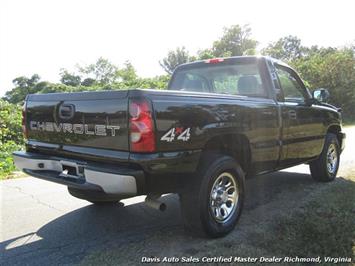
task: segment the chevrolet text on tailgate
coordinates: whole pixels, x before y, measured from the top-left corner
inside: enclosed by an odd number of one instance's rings
[[[108,136],[106,135],[110,134],[113,136],[117,135],[116,134],[116,130],[118,130],[121,128],[119,126],[105,125],[94,125],[92,130],[89,129],[89,125],[87,124],[76,124],[64,123],[46,122],[34,121],[30,121],[30,130],[35,131],[35,130],[42,131],[54,132],[72,133],[81,135],[84,134],[89,135]],[[107,131],[108,129],[109,133]]]
[[[166,207],[159,199],[162,194],[179,193],[184,226],[194,232],[212,237],[222,236],[233,230],[242,211],[245,189],[245,177],[274,171],[308,162],[313,179],[326,182],[334,180],[338,170],[341,152],[344,148],[345,136],[341,129],[341,115],[338,109],[326,103],[330,93],[324,89],[317,89],[311,94],[295,71],[284,63],[268,57],[232,57],[206,60],[180,65],[173,74],[167,90],[127,90],[73,93],[58,93],[27,96],[24,106],[23,119],[23,130],[27,139],[25,152],[14,152],[15,165],[31,176],[66,185],[70,194],[98,205],[118,202],[119,200],[140,195],[147,195],[146,204],[163,211]]]

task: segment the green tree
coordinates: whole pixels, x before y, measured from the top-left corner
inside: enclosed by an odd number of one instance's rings
[[[255,50],[257,45],[257,41],[251,38],[251,28],[247,25],[242,26],[238,25],[234,25],[228,28],[224,28],[223,36],[218,40],[213,43],[212,52],[215,57],[241,56],[251,54],[255,54]]]
[[[0,99],[0,177],[5,175],[16,169],[15,168],[13,163],[12,154],[13,151],[21,149],[24,142],[22,134],[22,129],[21,120],[22,122],[21,108],[19,105],[15,105],[8,102],[4,100]]]
[[[16,86],[23,88],[30,88],[37,84],[40,79],[40,76],[38,74],[34,74],[29,78],[28,78],[24,76],[19,77],[14,79],[13,82]]]
[[[132,64],[128,61],[126,61],[123,68],[117,68],[116,75],[117,78],[124,81],[129,81],[136,80],[138,77],[135,69]]]
[[[180,49],[179,47],[174,50],[169,51],[167,56],[160,61],[159,62],[159,63],[164,70],[169,74],[171,74],[178,65],[189,62],[190,60],[189,52],[187,51],[185,47],[181,47]]]
[[[73,73],[69,73],[66,69],[61,69],[60,76],[61,77],[60,80],[61,83],[69,86],[73,86],[75,87],[80,85],[81,83],[81,78],[80,76]]]
[[[21,106],[19,105],[12,104],[4,100],[0,99],[0,143],[4,143],[11,140],[19,144],[23,144],[22,127],[22,114],[21,110],[22,110]]]
[[[87,87],[94,86],[94,85],[96,82],[96,80],[92,78],[85,78],[81,83],[81,85]]]
[[[92,78],[96,80],[97,83],[101,85],[110,84],[114,82],[117,78],[117,75],[118,67],[113,64],[107,59],[100,57],[95,63],[87,65],[88,66],[77,66],[80,73],[87,76],[88,78]]]
[[[223,36],[218,40],[214,41],[212,48],[203,49],[198,51],[196,56],[190,56],[188,52],[185,47],[177,48],[174,50],[169,51],[167,56],[163,60],[159,62],[163,69],[170,75],[178,65],[192,61],[199,60],[203,60],[218,57],[240,56],[243,55],[254,55],[256,52],[257,41],[251,38],[251,28],[247,25],[242,26],[234,25],[228,28],[224,28]]]
[[[15,87],[11,90],[6,92],[4,98],[10,102],[11,103],[18,103],[23,102],[27,94],[36,93],[38,89],[36,86],[39,82],[40,78],[38,74],[33,74],[30,78],[23,76],[18,77],[13,80],[13,83]]]
[[[58,84],[52,83],[45,81],[40,81],[37,79],[36,83],[31,81],[27,83],[23,81],[29,78],[24,77],[19,77],[14,80],[14,84],[16,87],[5,93],[5,97],[3,99],[11,103],[16,104],[22,104],[24,101],[27,94],[43,93],[66,92],[78,91],[83,90],[80,86],[76,87],[70,86],[63,84]]]
[[[285,37],[281,38],[277,41],[269,44],[266,48],[262,49],[261,53],[264,55],[267,55],[281,60],[290,61],[300,58],[305,50],[305,48],[301,45],[301,41],[298,37],[290,35]]]
[[[327,88],[330,92],[330,103],[342,108],[343,112],[343,116],[346,121],[355,121],[355,114],[353,110],[355,106],[355,54],[351,47],[341,49],[329,48],[317,48],[313,47],[312,52],[308,56],[294,60],[290,64],[293,66],[299,71],[303,79],[307,81],[312,90],[318,88]]]
[[[197,53],[197,57],[195,57],[199,60],[202,60],[214,58],[216,56],[212,53],[214,52],[210,49],[202,49],[204,50],[199,50]]]
[[[161,75],[152,78],[148,78],[138,79],[138,84],[137,88],[141,88],[158,89],[166,89],[169,81],[170,79],[170,75]]]

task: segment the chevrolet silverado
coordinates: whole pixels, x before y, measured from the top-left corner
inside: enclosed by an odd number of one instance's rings
[[[284,63],[269,57],[245,56],[247,57],[216,58],[179,65],[174,72],[166,90],[118,90],[91,92],[40,94],[27,95],[23,111],[23,130],[27,139],[26,150],[13,153],[16,166],[29,175],[46,180],[66,185],[70,194],[98,205],[114,203],[126,198],[147,194],[146,203],[162,211],[166,206],[158,199],[165,193],[178,193],[181,205],[182,219],[186,229],[212,237],[224,236],[234,228],[241,214],[245,191],[245,178],[305,163],[309,164],[312,177],[317,181],[328,182],[336,177],[345,136],[341,128],[341,111],[327,102],[330,93],[325,89],[317,89],[311,94],[295,70]]]

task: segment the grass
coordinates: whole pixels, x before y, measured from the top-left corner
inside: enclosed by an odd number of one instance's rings
[[[26,174],[20,171],[13,171],[15,172],[7,173],[0,173],[0,180],[5,180],[10,179],[19,178],[27,176]]]
[[[340,178],[337,183],[332,183],[325,189],[319,193],[315,193],[312,199],[304,205],[288,214],[275,218],[270,228],[267,232],[263,231],[258,233],[252,237],[252,241],[248,244],[248,248],[244,249],[243,253],[237,248],[231,253],[235,254],[254,254],[256,250],[262,250],[263,256],[276,256],[283,257],[287,256],[296,257],[322,257],[349,257],[354,262],[355,256],[355,174],[350,175],[352,176],[345,179]],[[322,265],[327,264],[323,261]]]
[[[355,180],[354,175],[352,180],[345,180],[335,184],[321,193],[302,208],[295,211],[288,217],[282,217],[276,221],[271,232],[267,235],[266,240],[255,244],[272,254],[277,254],[290,256],[309,257],[315,257],[319,256],[324,257],[330,256],[335,257],[349,257],[354,259],[355,253]]]

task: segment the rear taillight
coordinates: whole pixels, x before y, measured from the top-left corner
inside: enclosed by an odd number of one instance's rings
[[[26,102],[23,106],[22,111],[22,126],[23,136],[26,138],[28,138],[28,130],[26,124]]]
[[[154,122],[152,112],[151,104],[148,100],[144,99],[132,99],[129,104],[130,124],[130,147],[132,152],[155,152],[155,135]]]

